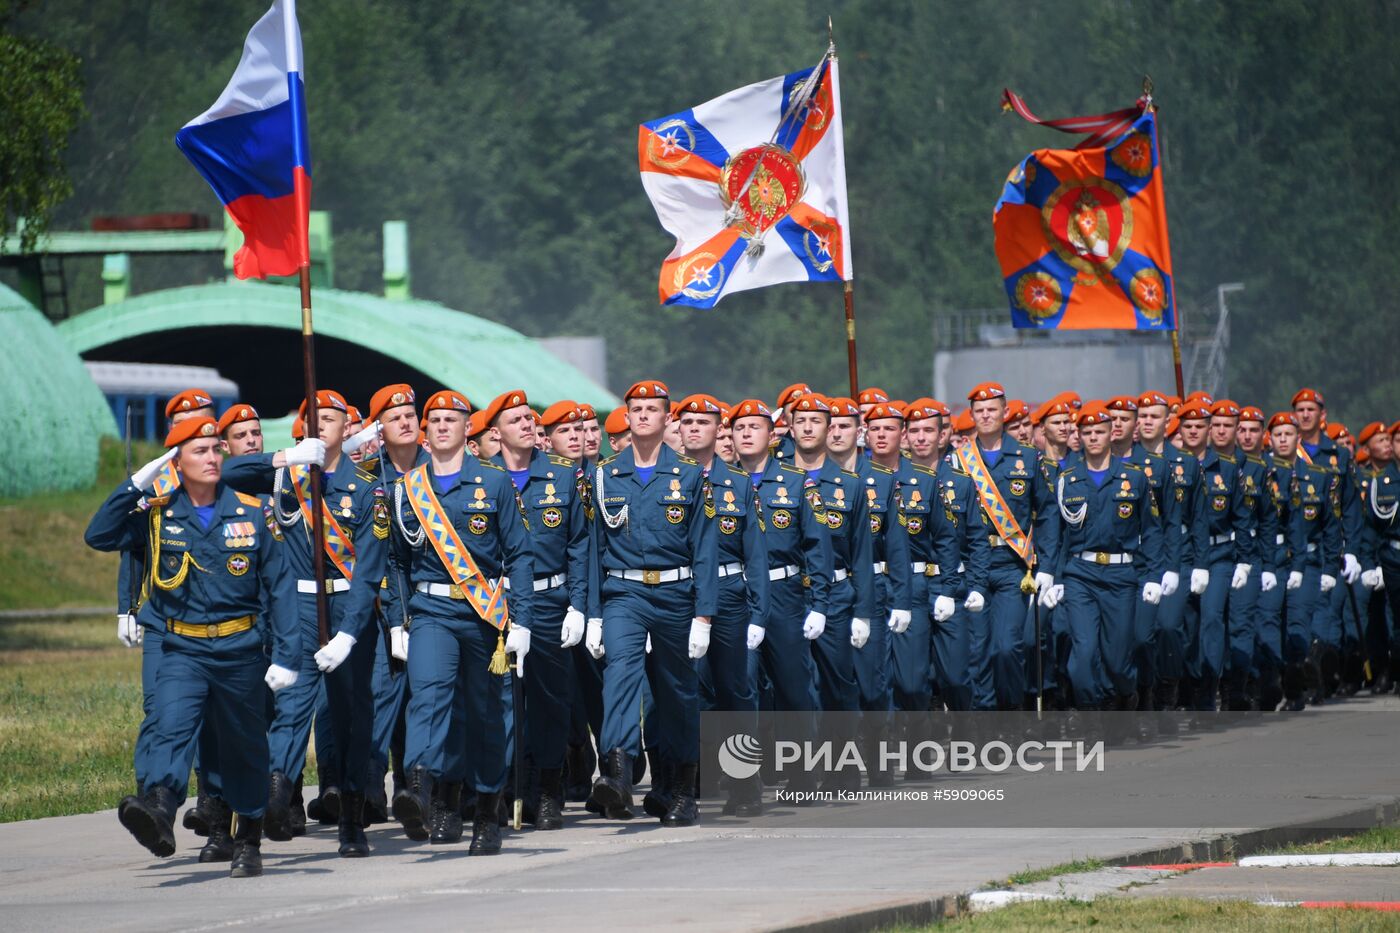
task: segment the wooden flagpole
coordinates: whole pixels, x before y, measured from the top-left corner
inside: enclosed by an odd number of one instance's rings
[[[1182,310],[1172,288],[1172,300],[1174,315],[1174,326],[1170,333],[1177,397],[1184,398],[1185,392],[1180,341],[1180,332],[1182,325]],[[1144,75],[1142,89],[1145,112],[1155,113],[1155,105],[1152,94],[1153,82],[1149,75]],[[1164,166],[1160,165],[1158,171],[1164,171]]]

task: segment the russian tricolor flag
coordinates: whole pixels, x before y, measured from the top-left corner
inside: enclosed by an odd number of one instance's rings
[[[212,187],[243,234],[245,242],[234,258],[234,274],[240,278],[292,275],[309,262],[308,227],[311,173],[303,82],[301,72],[302,48],[294,0],[275,0],[271,8],[249,31],[239,64],[230,82],[213,106],[184,126],[176,135],[175,143]]]

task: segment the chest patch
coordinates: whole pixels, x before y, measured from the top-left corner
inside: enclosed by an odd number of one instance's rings
[[[1128,519],[1132,517],[1134,510],[1134,504],[1131,502],[1122,502],[1118,504],[1117,511],[1119,518],[1124,519]]]
[[[467,521],[468,529],[472,534],[479,535],[485,534],[489,528],[489,519],[486,515],[478,514],[474,514]]]
[[[728,515],[724,515],[719,517],[719,527],[722,533],[727,535],[731,535],[736,531],[738,523],[736,518]]]
[[[558,527],[562,521],[562,513],[558,508],[552,507],[547,507],[541,513],[541,520],[546,527],[553,528]]]
[[[665,513],[668,522],[675,524],[680,524],[685,520],[686,514],[686,510],[684,506],[680,505],[671,505],[666,508]]]
[[[770,521],[775,528],[782,529],[787,529],[791,523],[791,514],[788,510],[782,509],[777,509],[771,514]]]
[[[1020,496],[1024,495],[1026,488],[1026,481],[1023,479],[1012,479],[1009,485],[1011,494],[1015,496]]]
[[[226,568],[229,574],[236,577],[244,575],[248,570],[250,566],[250,562],[247,556],[242,554],[235,554],[228,557],[226,563]]]

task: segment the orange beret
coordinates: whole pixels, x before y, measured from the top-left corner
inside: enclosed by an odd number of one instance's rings
[[[1050,399],[1051,404],[1058,403],[1063,403],[1066,407],[1072,411],[1076,411],[1082,406],[1083,402],[1079,394],[1072,391],[1064,391]]]
[[[452,390],[443,390],[432,395],[424,405],[424,421],[428,412],[432,410],[453,410],[462,412],[470,415],[472,411],[471,405],[466,397]]]
[[[793,411],[800,412],[817,411],[827,413],[831,413],[831,408],[826,399],[815,392],[811,392],[798,399],[794,404]]]
[[[1183,401],[1181,398],[1175,395],[1169,395],[1167,398],[1170,408],[1175,409],[1180,407]]]
[[[186,419],[172,427],[165,438],[164,447],[173,448],[193,439],[214,437],[218,435],[218,429],[217,422],[211,417],[202,416]]]
[[[1362,428],[1357,436],[1358,443],[1364,445],[1376,434],[1384,432],[1386,426],[1381,422],[1378,421],[1369,423]]]
[[[544,410],[540,417],[541,424],[546,428],[550,428],[560,424],[574,423],[583,420],[581,408],[571,400],[564,400],[555,403]]]
[[[347,412],[347,418],[348,422],[353,424],[362,422],[363,418],[359,409],[355,405],[350,405]]]
[[[1238,418],[1241,414],[1242,410],[1241,406],[1229,399],[1223,399],[1216,402],[1209,407],[1211,416],[1234,417]]]
[[[629,430],[629,425],[627,419],[627,411],[625,406],[619,406],[611,411],[606,417],[604,425],[604,432],[609,435],[615,435],[623,433]]]
[[[780,408],[813,391],[807,383],[795,383],[783,389],[779,395],[776,402],[776,407]]]
[[[936,399],[929,399],[930,406],[935,408],[940,416],[946,418],[951,418],[952,412],[946,404]]]
[[[976,386],[968,393],[968,401],[979,401],[997,398],[1005,398],[1005,392],[1003,386],[995,382],[984,382]]]
[[[1290,402],[1294,408],[1301,402],[1314,402],[1320,406],[1325,405],[1322,393],[1310,388],[1303,388],[1297,391]]]
[[[592,405],[584,403],[578,406],[581,421],[597,420],[597,416],[596,409]]]
[[[411,406],[415,404],[416,398],[413,388],[406,384],[394,384],[383,387],[373,394],[368,411],[369,420],[377,420],[383,412],[391,408],[407,405]]]
[[[721,406],[717,399],[707,394],[693,394],[680,401],[674,408],[676,416],[687,413],[712,414],[721,415]]]
[[[1358,464],[1368,463],[1371,458],[1369,449],[1365,447],[1360,447],[1357,452],[1355,459]]]
[[[217,423],[218,433],[222,435],[235,424],[246,421],[259,420],[260,416],[252,406],[244,403],[239,403],[228,409],[219,419]]]
[[[1180,426],[1180,420],[1177,416],[1173,415],[1167,421],[1164,432],[1164,436],[1170,437],[1178,433]]]
[[[1079,427],[1110,422],[1111,417],[1107,408],[1101,402],[1092,402],[1085,405],[1078,413],[1075,420]]]
[[[1060,415],[1073,415],[1073,411],[1069,401],[1062,399],[1051,399],[1039,406],[1032,416],[1033,423],[1041,423],[1050,417]]]
[[[890,401],[889,394],[882,389],[875,387],[870,387],[860,391],[857,402],[861,405],[869,405],[885,403]]]
[[[937,403],[931,398],[919,398],[910,403],[905,411],[906,424],[921,421],[941,416]]]
[[[772,412],[763,402],[757,399],[747,399],[738,403],[730,410],[728,419],[731,424],[742,418],[751,417],[763,417],[771,422]]]
[[[342,394],[334,390],[323,389],[317,391],[315,398],[318,412],[323,409],[334,409],[348,414],[349,406]],[[306,400],[303,399],[298,411],[298,417],[304,419],[307,412]]]
[[[860,417],[860,409],[854,400],[848,397],[837,397],[827,400],[832,417]]]
[[[1030,409],[1023,400],[1017,399],[1012,399],[1007,404],[1007,410],[1005,418],[1005,423],[1009,425],[1030,416]]]
[[[468,419],[467,434],[468,438],[473,438],[485,433],[489,426],[489,424],[484,417],[484,412],[479,411],[469,413]],[[426,417],[423,422],[426,426]]]
[[[1215,400],[1208,392],[1198,390],[1187,395],[1182,404],[1189,405],[1195,403],[1200,403],[1207,409],[1213,405]]]
[[[953,416],[952,425],[954,431],[960,433],[971,432],[975,427],[971,412],[970,410],[964,410]]]
[[[1281,411],[1274,414],[1269,420],[1267,426],[1270,431],[1279,426],[1291,426],[1295,428],[1299,427],[1297,419],[1292,411]]]
[[[887,402],[885,403],[878,403],[868,410],[865,416],[866,422],[885,419],[891,419],[904,420],[904,415],[902,411],[892,403]]]
[[[1347,429],[1341,422],[1334,422],[1327,425],[1325,429],[1328,436],[1334,440],[1344,436],[1350,436]]]
[[[1135,398],[1128,396],[1118,396],[1110,399],[1105,406],[1109,411],[1131,411],[1136,412],[1138,405]]]
[[[180,412],[185,412],[213,406],[212,394],[199,388],[191,388],[183,391],[170,398],[165,407],[165,415],[167,419]]]
[[[1400,421],[1396,421],[1395,423],[1391,424],[1388,430],[1389,434],[1393,435],[1400,431]]]
[[[1247,421],[1264,423],[1265,417],[1261,409],[1255,406],[1243,406],[1239,417],[1241,422]]]
[[[1183,407],[1177,412],[1177,417],[1179,422],[1183,422],[1186,420],[1208,420],[1211,414],[1207,408],[1201,405],[1193,403],[1183,403]]]
[[[654,380],[644,380],[632,384],[623,395],[624,402],[633,398],[664,398],[669,399],[669,391],[664,383]]]
[[[300,416],[292,422],[290,431],[292,440],[299,441],[305,438],[305,432],[304,419]]]
[[[1170,408],[1171,402],[1169,398],[1160,392],[1154,390],[1150,390],[1137,397],[1136,404],[1138,408],[1160,405]]]
[[[485,423],[489,426],[503,410],[523,405],[528,405],[528,400],[523,389],[512,389],[497,396],[486,406],[482,410]]]

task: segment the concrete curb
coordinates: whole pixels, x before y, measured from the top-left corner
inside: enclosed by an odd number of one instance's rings
[[[1291,824],[1237,833],[1224,833],[1210,839],[1125,854],[1102,860],[1106,867],[1125,867],[1135,865],[1235,861],[1252,852],[1285,845],[1320,841],[1365,826],[1381,826],[1400,822],[1400,797],[1393,797],[1387,803],[1365,806],[1322,822],[1310,821],[1306,824]],[[930,924],[968,912],[971,891],[901,901],[858,911],[769,928],[769,933],[862,933],[900,925]]]

